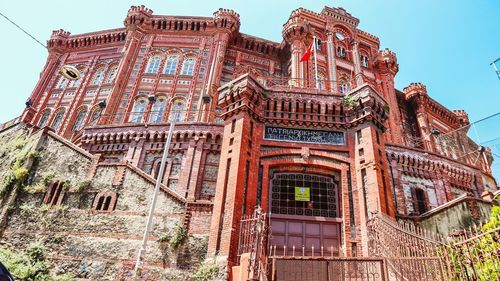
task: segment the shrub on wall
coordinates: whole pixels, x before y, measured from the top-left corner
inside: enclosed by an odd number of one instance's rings
[[[49,270],[49,263],[46,261],[45,256],[46,249],[41,243],[31,243],[23,253],[16,253],[8,249],[0,247],[0,259],[15,278],[16,280],[23,281],[73,281],[75,280],[72,275],[67,274],[60,276],[51,276]]]

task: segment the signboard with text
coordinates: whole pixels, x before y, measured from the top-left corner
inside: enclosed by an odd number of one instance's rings
[[[310,201],[310,188],[308,187],[295,187],[295,201]]]
[[[341,145],[345,145],[345,137],[343,132],[328,131],[316,130],[302,129],[286,128],[266,126],[264,136],[265,139],[274,140],[295,142],[316,143],[320,144]]]

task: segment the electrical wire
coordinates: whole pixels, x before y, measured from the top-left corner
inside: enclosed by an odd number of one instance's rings
[[[46,50],[47,48],[47,46],[42,43],[32,35],[17,24],[1,12],[0,11],[0,15],[3,17],[15,26],[22,31],[27,35],[37,42],[39,44],[45,48]]]

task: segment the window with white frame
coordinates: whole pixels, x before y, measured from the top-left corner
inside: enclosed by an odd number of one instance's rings
[[[179,57],[178,55],[172,55],[168,57],[168,58],[165,65],[164,72],[162,73],[172,75],[176,73]]]
[[[79,111],[76,117],[73,127],[73,131],[79,131],[83,126],[84,120],[87,113],[87,110],[85,109],[83,109]]]
[[[152,107],[151,113],[149,118],[149,122],[154,123],[158,123],[162,121],[167,101],[165,97],[159,97],[155,102]]]
[[[58,89],[63,89],[67,86],[68,82],[68,79],[64,78],[66,77],[61,77],[56,87]]]
[[[337,57],[342,58],[344,58],[345,60],[346,56],[346,49],[342,46],[338,46],[337,49]]]
[[[60,126],[62,122],[65,111],[63,110],[61,110],[56,113],[56,114],[53,121],[52,122],[51,126],[56,132],[58,131]]]
[[[341,82],[341,83],[339,87],[339,92],[342,94],[346,94],[349,90],[349,85],[345,82]]]
[[[135,102],[135,103],[129,117],[129,122],[135,123],[139,123],[143,122],[144,113],[146,109],[147,105],[147,100],[143,98],[139,99]]]
[[[364,55],[361,55],[361,66],[366,67],[364,68],[368,67],[368,57]]]
[[[159,68],[161,60],[161,57],[159,56],[154,56],[150,58],[146,69],[146,73],[150,73],[153,74],[158,73]]]
[[[170,109],[169,118],[168,120],[172,122],[179,122],[184,119],[185,111],[185,103],[183,99],[175,99],[177,100],[173,101]]]
[[[104,78],[104,68],[101,68],[97,70],[94,75],[91,82],[91,85],[97,85],[101,84]]]
[[[42,128],[46,126],[48,120],[51,112],[49,111],[51,110],[46,110],[48,111],[45,111],[39,120],[38,125],[38,127]]]
[[[193,75],[195,63],[195,59],[193,58],[185,58],[183,64],[181,74],[182,75],[189,75],[189,76]]]
[[[114,80],[116,76],[118,67],[116,64],[115,66],[114,66],[109,70],[107,78],[105,82],[106,83],[108,84],[113,83]]]

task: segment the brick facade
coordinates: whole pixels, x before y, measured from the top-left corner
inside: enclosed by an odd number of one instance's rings
[[[339,255],[368,255],[366,222],[376,210],[394,217],[419,217],[419,201],[429,211],[465,193],[478,197],[484,191],[498,188],[491,172],[492,155],[467,137],[468,116],[463,110],[451,111],[431,98],[423,84],[414,82],[401,91],[394,88],[394,79],[399,69],[396,54],[387,49],[381,51],[379,38],[357,28],[359,20],[343,9],[326,7],[319,13],[301,8],[294,10],[283,27],[283,42],[274,42],[239,32],[239,15],[232,10],[220,9],[211,17],[182,17],[157,15],[143,6],[131,6],[122,28],[77,35],[61,30],[54,31],[48,42],[49,54],[39,82],[30,97],[31,105],[22,113],[21,121],[36,127],[50,127],[61,137],[79,146],[94,157],[89,174],[99,174],[100,167],[116,167],[117,171],[110,180],[113,186],[122,186],[129,169],[151,179],[156,177],[171,120],[176,123],[163,183],[165,192],[183,204],[187,215],[183,220],[193,234],[208,234],[208,256],[219,254],[230,265],[237,264],[239,230],[241,217],[252,213],[257,205],[273,215],[271,182],[278,175],[287,173],[329,176],[337,185],[338,215],[330,221],[340,224]],[[299,62],[300,58],[312,41],[313,36],[319,39],[317,56],[319,80],[315,82],[315,71],[313,61]],[[64,64],[75,65],[83,75],[78,81],[65,81],[57,70]],[[121,197],[109,193],[110,204],[119,209]],[[274,137],[265,134],[274,127],[279,131]],[[453,135],[453,142],[439,137]],[[303,130],[284,133],[288,129]]]

